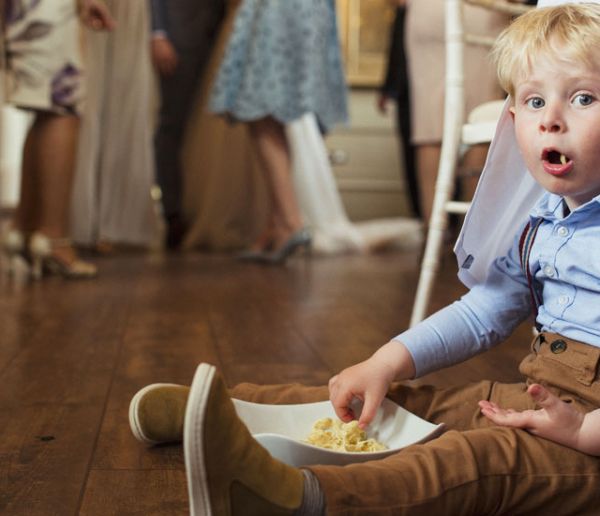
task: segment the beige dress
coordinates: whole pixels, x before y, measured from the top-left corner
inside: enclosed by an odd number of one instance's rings
[[[183,152],[184,173],[183,204],[185,216],[189,223],[189,229],[183,245],[184,249],[201,248],[217,251],[237,249],[246,245],[252,241],[266,222],[268,203],[266,184],[256,158],[254,149],[245,124],[230,124],[223,117],[209,113],[206,107],[208,95],[228,39],[235,12],[235,2],[231,2],[231,7],[223,26],[209,65],[196,110],[189,127]]]
[[[442,136],[444,105],[445,47],[444,0],[411,0],[407,7],[406,32],[407,55],[411,90],[412,114],[412,140],[416,145],[441,142]],[[497,83],[495,71],[487,56],[489,51],[487,47],[467,45],[464,58],[465,68],[466,112],[485,101],[504,98],[502,91]],[[507,24],[510,19],[505,15],[465,4],[464,18],[468,32],[489,37],[497,35]]]
[[[151,189],[154,183],[153,133],[154,123],[152,108],[155,91],[149,44],[149,12],[146,0],[105,0],[116,21],[116,29],[108,33],[85,30],[87,96],[81,125],[78,157],[73,198],[72,221],[72,237],[78,243],[88,245],[104,242],[149,246],[157,239],[158,220],[151,197]]]

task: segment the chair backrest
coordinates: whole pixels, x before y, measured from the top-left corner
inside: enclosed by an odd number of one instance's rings
[[[491,46],[494,38],[466,33],[464,26],[464,7],[466,3],[476,6],[515,16],[523,13],[532,7],[503,0],[446,0],[445,22],[446,60],[444,123],[440,161],[436,183],[434,200],[425,250],[421,266],[421,272],[410,323],[411,327],[422,320],[426,314],[443,248],[443,241],[449,213],[465,214],[470,206],[470,202],[458,202],[452,200],[458,165],[461,159],[464,146],[491,142],[496,129],[496,125],[502,111],[503,101],[485,105],[472,113],[467,122],[465,114],[465,45],[480,45]]]
[[[446,22],[445,26],[446,56],[446,65],[445,90],[446,94],[444,116],[444,137],[456,140],[466,140],[460,131],[462,127],[466,122],[465,117],[464,62],[465,44],[491,47],[494,41],[493,37],[479,35],[466,32],[464,25],[464,4],[469,4],[513,16],[517,16],[532,8],[529,6],[504,0],[446,0]],[[497,121],[501,112],[502,102],[487,105],[486,118],[490,120]],[[482,142],[491,140],[492,135],[478,138]],[[470,124],[483,122],[481,118],[477,120],[469,120]],[[475,141],[471,142],[468,137],[466,143],[473,144],[479,142]]]

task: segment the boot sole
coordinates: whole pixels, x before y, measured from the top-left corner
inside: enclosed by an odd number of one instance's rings
[[[188,400],[184,424],[184,452],[191,516],[212,516],[205,464],[204,451],[204,420],[207,403],[216,369],[211,365],[203,363],[199,365],[194,376]]]
[[[130,428],[135,438],[142,443],[152,445],[161,443],[161,441],[157,441],[150,439],[144,434],[138,414],[139,414],[139,404],[143,397],[149,392],[158,388],[165,387],[177,387],[177,384],[163,383],[154,383],[156,384],[151,384],[143,388],[136,393],[132,399],[129,406],[129,420]]]

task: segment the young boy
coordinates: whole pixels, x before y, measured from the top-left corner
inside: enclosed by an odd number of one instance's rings
[[[518,230],[511,250],[492,265],[486,280],[462,298],[380,348],[371,358],[341,372],[329,381],[329,396],[338,416],[345,421],[354,417],[349,404],[354,397],[365,400],[359,425],[368,426],[384,395],[431,422],[445,422],[450,430],[436,440],[409,447],[387,459],[343,467],[315,465],[299,471],[275,460],[254,440],[237,417],[225,387],[212,366],[200,364],[187,399],[184,442],[192,514],[462,514],[597,514],[600,501],[600,276],[600,92],[600,5],[582,4],[536,9],[517,19],[498,39],[494,51],[501,83],[513,100],[511,110],[520,149],[531,175],[548,191],[530,213],[531,231]],[[412,378],[466,359],[500,342],[529,315],[538,296],[536,323],[540,330],[520,368],[526,384],[502,384],[486,381],[456,389],[412,388],[391,383]],[[137,437],[143,440],[165,440],[180,437],[187,388],[151,386],[140,391],[132,401],[131,423]],[[294,386],[261,387],[244,384],[231,390],[234,397],[262,403],[309,402],[327,398],[327,390]],[[170,417],[152,408],[157,400],[173,409]]]

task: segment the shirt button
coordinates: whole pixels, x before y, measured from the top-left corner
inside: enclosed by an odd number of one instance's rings
[[[558,229],[558,235],[562,237],[564,237],[568,235],[569,234],[569,230],[565,227],[564,226],[560,226]]]
[[[549,277],[553,277],[555,275],[555,271],[553,267],[549,265],[545,265],[547,266],[544,266],[543,271],[544,274]]]
[[[566,295],[562,295],[558,297],[558,302],[560,305],[564,305],[568,303],[569,301],[569,297]]]

